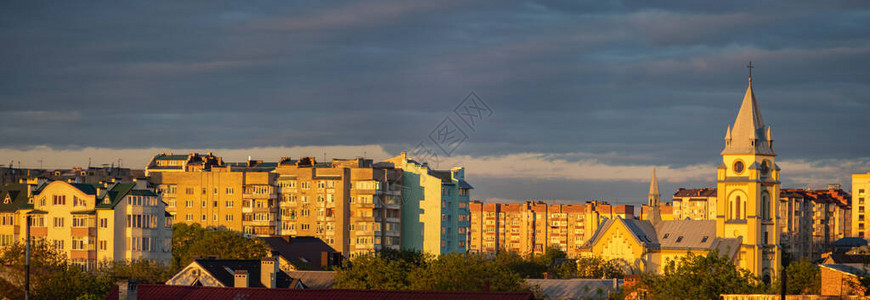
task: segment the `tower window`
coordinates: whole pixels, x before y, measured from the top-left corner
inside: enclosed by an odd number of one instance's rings
[[[735,173],[739,174],[743,172],[745,167],[745,166],[743,162],[738,160],[733,165],[733,169]]]

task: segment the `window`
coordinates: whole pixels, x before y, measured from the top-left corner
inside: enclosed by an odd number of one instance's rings
[[[105,240],[100,240],[99,243],[99,250],[107,250],[107,241]]]
[[[226,193],[227,195],[231,195],[234,194],[234,189],[232,188],[228,188],[230,187],[226,188]]]
[[[737,174],[741,174],[744,170],[744,164],[742,161],[738,160],[739,161],[734,162],[733,167],[733,171]]]
[[[301,224],[301,230],[309,230],[310,226],[309,224]]]
[[[64,250],[64,241],[62,240],[54,240],[53,243],[54,249],[59,250]]]
[[[53,195],[52,199],[53,199],[52,203],[54,204],[52,205],[65,205],[65,199],[66,199],[65,195]]]
[[[195,194],[194,193],[194,188],[190,187],[189,187],[185,189],[185,193],[189,195]]]
[[[193,216],[192,214],[188,214],[185,216],[185,220],[189,222],[192,222],[193,220]]]
[[[309,189],[310,187],[310,182],[306,181],[305,181],[301,183],[301,188],[304,189]]]
[[[193,201],[191,200],[187,200],[186,203],[186,207],[188,208],[192,208],[193,206]]]
[[[57,228],[58,227],[63,227],[64,225],[64,218],[60,217],[56,217],[54,218],[53,219],[53,227]]]
[[[85,245],[86,245],[84,237],[73,237],[72,240],[72,244],[71,246],[72,250],[86,250]]]
[[[76,216],[74,216],[73,219],[73,227],[87,227],[87,223],[88,217]]]
[[[225,216],[225,220],[229,222],[233,221],[233,215],[228,215],[230,214],[226,215]]]
[[[231,201],[226,201],[225,204],[226,207],[229,208],[233,208],[233,201],[229,200]]]
[[[213,221],[217,222],[218,220],[218,216],[219,215],[215,214],[213,216]]]
[[[207,201],[201,201],[201,206],[202,208],[206,208],[207,206]]]
[[[206,220],[207,222],[207,216],[204,214],[202,214],[201,217],[201,221],[205,222]]]

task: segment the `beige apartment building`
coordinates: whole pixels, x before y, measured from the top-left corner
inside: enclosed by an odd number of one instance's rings
[[[493,254],[501,250],[512,251],[525,255],[539,255],[544,253],[548,247],[556,247],[572,256],[579,255],[581,248],[595,232],[599,225],[607,220],[615,218],[634,218],[634,207],[630,205],[611,205],[605,202],[589,201],[584,204],[564,205],[551,205],[538,201],[519,204],[485,203],[473,200],[469,205],[471,216],[471,226],[469,232],[469,252],[474,253]]]
[[[673,196],[671,204],[673,208],[673,220],[683,220],[687,219],[694,220],[715,220],[716,216],[716,208],[717,194],[715,188],[687,189],[679,188]]]
[[[0,242],[0,247],[9,246],[13,240],[23,242],[26,238],[26,218],[31,217],[31,238],[45,241],[68,257],[72,263],[91,269],[102,261],[125,261],[145,259],[168,264],[171,259],[171,218],[167,217],[164,204],[146,181],[124,182],[112,182],[97,184],[69,183],[64,181],[40,182],[32,181],[28,184],[7,184],[0,193]]]
[[[175,217],[175,221],[190,224],[197,223],[205,227],[223,227],[248,234],[264,236],[280,234],[280,225],[277,188],[274,183],[278,175],[270,171],[275,169],[276,163],[264,163],[258,160],[236,163],[224,163],[222,159],[211,154],[172,155],[171,153],[162,153],[154,157],[146,170],[150,176],[150,181],[155,184],[167,205],[167,211]]]
[[[330,162],[319,163],[312,157],[305,157],[297,160],[282,157],[274,171],[277,175],[276,183],[279,189],[281,234],[318,237],[335,249],[352,257],[362,253],[368,253],[385,248],[401,249],[402,172],[387,165],[375,164],[370,160],[360,158],[354,159],[334,159]]]

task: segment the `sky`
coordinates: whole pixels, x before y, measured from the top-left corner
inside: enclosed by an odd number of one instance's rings
[[[129,3],[110,1],[1,1],[0,13],[0,164],[27,167],[61,168],[120,163],[123,167],[142,168],[156,152],[212,152],[231,161],[301,156],[385,159],[403,152],[439,154],[425,159],[439,169],[464,166],[474,199],[497,202],[546,201],[574,203],[595,199],[622,204],[645,203],[652,169],[656,169],[665,201],[676,188],[712,187],[727,125],[733,123],[747,86],[749,60],[753,65],[753,87],[766,124],[771,124],[784,188],[822,188],[830,182],[849,187],[852,173],[870,173],[870,3],[862,1],[447,1],[256,1],[156,1]],[[468,104],[479,108],[469,124]],[[449,131],[450,143],[444,143],[443,128]]]

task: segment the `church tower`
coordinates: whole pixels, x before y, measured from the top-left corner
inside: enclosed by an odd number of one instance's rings
[[[648,197],[649,217],[649,221],[654,225],[658,224],[661,220],[660,209],[659,205],[660,199],[660,194],[655,171],[654,167],[652,175]]]
[[[765,125],[751,85],[751,72],[749,84],[734,124],[726,129],[725,147],[721,153],[722,161],[717,170],[717,211],[716,222],[717,236],[725,238],[741,238],[741,243],[736,264],[769,282],[778,275],[781,257],[777,227],[777,205],[780,194],[780,169],[775,163],[775,155],[770,125]]]

